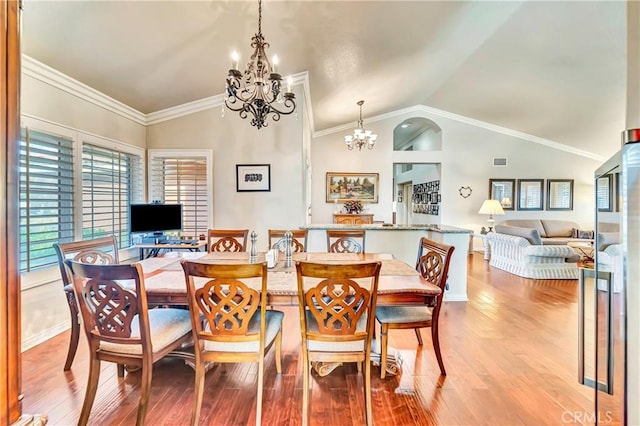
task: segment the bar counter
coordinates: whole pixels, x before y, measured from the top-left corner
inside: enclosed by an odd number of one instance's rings
[[[474,231],[453,226],[428,224],[397,225],[377,224],[352,225],[343,224],[312,224],[301,226],[300,229],[309,229],[307,251],[312,252],[321,252],[327,250],[326,229],[346,230],[359,229],[366,229],[365,251],[372,253],[391,253],[397,258],[411,265],[415,265],[417,258],[417,251],[420,238],[424,237],[454,246],[455,250],[450,263],[448,283],[449,287],[445,294],[444,301],[467,301],[467,261],[470,236]]]

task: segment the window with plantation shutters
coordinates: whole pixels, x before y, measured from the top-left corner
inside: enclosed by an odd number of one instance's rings
[[[30,128],[23,128],[20,143],[19,187],[20,201],[19,209],[20,219],[20,272],[26,272],[58,263],[52,244],[56,242],[70,242],[74,240],[74,170],[73,141],[71,137],[50,134]]]
[[[206,234],[209,225],[211,191],[210,184],[211,180],[209,170],[211,161],[209,152],[205,151],[175,150],[149,150],[149,201],[153,202],[174,203],[179,203],[183,205],[183,235],[196,237],[201,234]]]
[[[129,232],[129,204],[142,202],[142,156],[85,142],[82,146],[82,239],[92,239],[114,234],[121,248],[131,246],[131,240]]]

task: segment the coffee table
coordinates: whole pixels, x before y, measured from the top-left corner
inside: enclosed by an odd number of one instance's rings
[[[584,242],[568,242],[567,245],[573,248],[576,253],[581,256],[582,263],[594,263],[594,246],[592,241],[586,241]]]

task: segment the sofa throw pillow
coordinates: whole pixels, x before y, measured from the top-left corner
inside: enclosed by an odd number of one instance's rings
[[[528,240],[530,244],[535,245],[542,245],[542,240],[539,233],[536,229],[519,227],[504,225],[495,225],[495,233],[501,233],[515,236],[522,237]]]
[[[588,231],[582,230],[575,228],[573,228],[571,237],[573,238],[586,239],[593,239],[594,237],[594,231]]]

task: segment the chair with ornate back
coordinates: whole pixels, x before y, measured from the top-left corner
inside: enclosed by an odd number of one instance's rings
[[[331,253],[365,253],[365,236],[366,230],[326,230],[327,242],[327,251]]]
[[[302,422],[305,426],[308,422],[310,374],[310,362],[357,362],[361,372],[360,363],[364,363],[363,377],[364,381],[365,418],[367,426],[372,424],[372,412],[370,370],[371,341],[373,337],[375,325],[375,315],[378,280],[381,266],[380,262],[350,264],[323,264],[304,262],[296,262],[299,306],[302,340],[303,370],[303,405]]]
[[[207,252],[247,252],[247,240],[249,232],[249,229],[237,230],[231,230],[209,229],[208,232]]]
[[[439,339],[439,326],[438,321],[446,286],[450,261],[455,247],[427,239],[423,237],[420,241],[416,269],[425,280],[440,287],[442,292],[427,306],[379,306],[376,312],[376,318],[381,325],[381,378],[385,378],[387,354],[388,334],[389,329],[414,329],[419,345],[423,344],[419,328],[431,327],[432,340],[437,361],[442,375],[446,375],[445,369],[441,353]]]
[[[71,319],[71,334],[69,346],[64,368],[65,372],[70,369],[76,353],[80,334],[80,316],[76,299],[74,294],[72,278],[70,272],[64,263],[65,260],[70,259],[89,264],[115,264],[119,263],[117,243],[114,235],[96,239],[66,243],[54,243],[53,246],[57,254],[59,267],[65,294],[70,311]]]
[[[291,230],[292,236],[292,252],[306,252],[308,234],[308,230]],[[269,249],[277,249],[284,254],[285,251],[284,236],[287,231],[285,230],[277,230],[269,229],[268,233],[269,243]]]
[[[256,424],[261,425],[262,401],[265,354],[275,342],[275,352],[276,372],[281,373],[281,349],[283,312],[268,310],[266,306],[267,294],[267,263],[226,264],[209,264],[182,260],[182,265],[185,275],[189,307],[194,334],[195,370],[195,404],[192,416],[192,425],[198,424],[204,391],[205,373],[205,365],[210,362],[258,362]],[[260,283],[257,290],[248,285],[248,281],[255,281],[257,278]]]
[[[164,308],[148,309],[142,269],[140,264],[112,265],[99,265],[87,264],[67,259],[64,264],[70,269],[89,347],[90,358],[88,384],[78,425],[87,424],[98,386],[101,361],[105,361],[141,367],[141,386],[136,425],[144,424],[150,391],[153,363],[191,340],[191,323],[188,311],[180,309]],[[135,291],[123,286],[127,282],[134,283]]]

